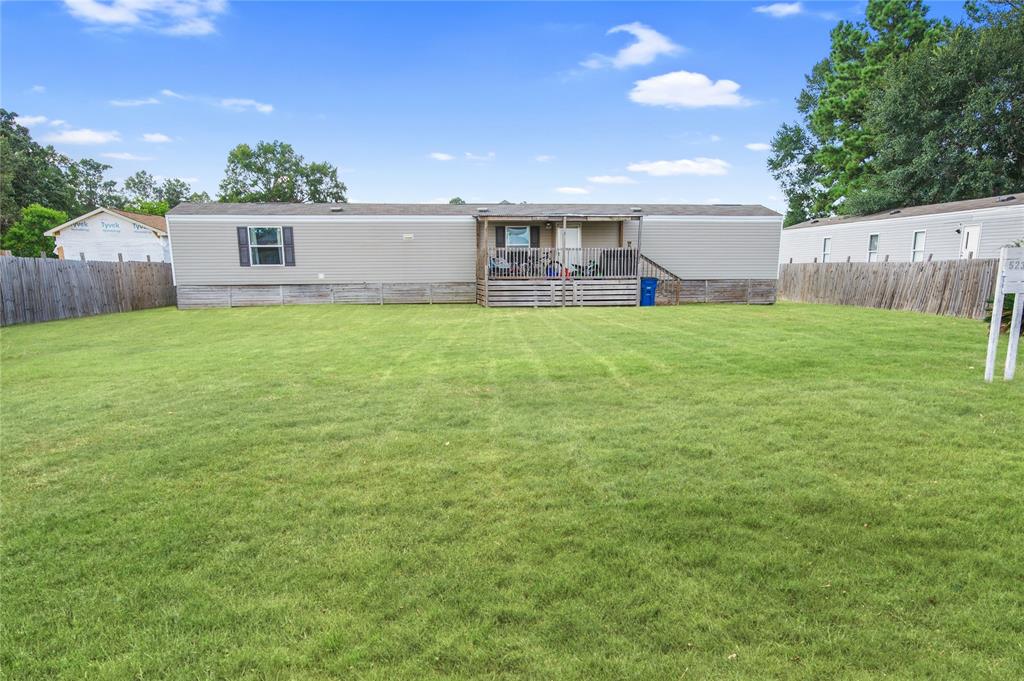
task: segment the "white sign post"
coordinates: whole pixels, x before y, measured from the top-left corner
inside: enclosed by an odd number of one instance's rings
[[[985,379],[988,383],[993,380],[996,356],[1005,294],[1011,294],[1015,296],[1009,332],[1009,342],[1004,369],[1004,380],[1010,380],[1014,377],[1024,305],[1024,247],[1002,247],[1001,252],[993,299],[993,304],[985,372]]]

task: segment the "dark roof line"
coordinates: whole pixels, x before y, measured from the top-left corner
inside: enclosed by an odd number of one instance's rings
[[[796,229],[815,226],[827,226],[851,224],[861,222],[888,219],[899,219],[909,217],[932,215],[991,208],[999,208],[1010,202],[1017,201],[1019,197],[1011,194],[941,203],[897,208],[861,216],[839,216],[824,218],[816,218],[789,227],[786,229]],[[1017,205],[1024,205],[1023,201]]]
[[[780,214],[762,205],[723,204],[719,205],[703,204],[458,204],[340,203],[212,203],[182,203],[168,212],[169,216],[227,216],[236,215],[275,216],[358,215],[444,216],[527,217],[598,216],[638,216],[642,215],[697,216],[776,217]]]

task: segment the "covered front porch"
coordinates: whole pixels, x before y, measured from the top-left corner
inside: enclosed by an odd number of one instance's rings
[[[493,218],[482,216],[477,218],[477,298],[480,305],[491,306],[638,305],[641,270],[640,241],[642,237],[642,217],[638,215],[528,215],[514,218]]]

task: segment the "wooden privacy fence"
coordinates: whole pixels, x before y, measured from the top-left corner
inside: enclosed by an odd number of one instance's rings
[[[174,305],[176,300],[170,264],[143,262],[100,262],[2,256],[0,260],[0,326],[53,320]]]
[[[991,298],[998,266],[998,259],[967,259],[909,263],[813,263],[783,264],[780,269],[779,298],[786,300],[816,303],[823,303],[913,311],[967,318],[982,319],[986,314],[987,301]]]

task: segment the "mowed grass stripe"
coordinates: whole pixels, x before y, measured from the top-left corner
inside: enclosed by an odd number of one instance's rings
[[[771,678],[1017,678],[1024,665],[1024,614],[1019,557],[1024,551],[1022,384],[981,381],[986,328],[978,322],[855,308],[785,304],[774,306],[692,306],[644,309],[484,309],[473,306],[312,306],[189,311],[155,310],[4,329],[0,334],[3,501],[2,667],[10,678]]]

